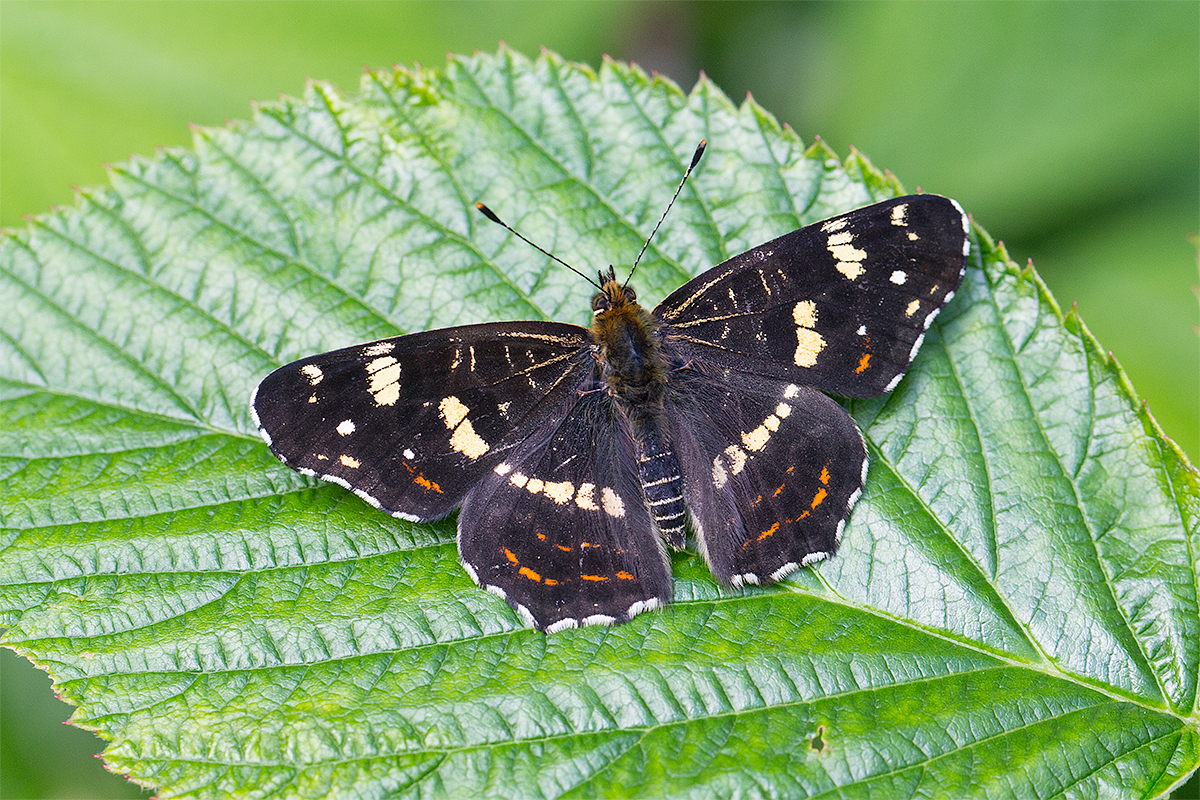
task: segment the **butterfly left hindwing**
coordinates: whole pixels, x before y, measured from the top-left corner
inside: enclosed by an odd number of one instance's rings
[[[638,482],[635,447],[627,421],[606,392],[593,391],[582,394],[564,420],[543,426],[491,470],[470,492],[459,515],[459,544],[461,557],[476,582],[507,600],[531,624],[549,632],[582,624],[622,622],[643,611],[663,606],[671,597],[671,578],[664,543],[656,533]]]

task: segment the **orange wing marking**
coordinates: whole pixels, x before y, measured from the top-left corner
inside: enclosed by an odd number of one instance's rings
[[[405,468],[409,471],[413,481],[428,491],[434,491],[442,495],[443,491],[437,483],[429,480],[420,472],[415,469],[408,463],[404,463]]]
[[[819,488],[811,504],[811,509],[815,510],[824,500],[828,493],[824,488]]]

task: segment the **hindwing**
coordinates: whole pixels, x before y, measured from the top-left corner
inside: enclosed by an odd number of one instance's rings
[[[459,516],[459,549],[464,564],[478,584],[507,600],[529,623],[548,632],[584,624],[622,622],[645,610],[661,607],[671,598],[671,580],[665,547],[654,526],[638,480],[635,446],[627,419],[608,393],[595,390],[581,395],[564,419],[548,421],[488,472],[468,495]]]
[[[867,450],[859,430],[845,410],[827,396],[811,388],[780,380],[729,372],[720,377],[699,378],[692,369],[676,378],[680,385],[668,412],[684,478],[684,494],[700,546],[714,576],[732,585],[772,583],[798,568],[834,554],[851,508],[860,495],[867,467]]]
[[[653,312],[662,323],[666,345],[684,362],[698,360],[746,372],[773,376],[846,396],[871,396],[892,389],[915,355],[932,320],[953,295],[961,280],[969,247],[967,218],[958,203],[940,196],[923,194],[896,198],[813,224],[747,251],[702,274],[668,296]]]
[[[545,322],[483,324],[412,334],[312,356],[281,367],[262,381],[250,403],[256,424],[276,455],[297,470],[346,486],[377,507],[406,520],[429,520],[445,516],[460,504],[470,488],[548,416],[566,414],[580,384],[593,371],[586,330],[577,326]]]

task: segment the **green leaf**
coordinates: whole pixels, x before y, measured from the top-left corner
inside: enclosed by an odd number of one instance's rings
[[[368,73],[357,97],[314,83],[303,98],[259,107],[251,123],[196,131],[195,146],[113,169],[111,187],[83,194],[79,208],[48,215],[0,241],[0,608],[6,645],[48,669],[61,696],[80,706],[74,721],[111,739],[106,764],[165,796],[811,796],[1145,797],[1165,794],[1200,765],[1199,475],[1141,407],[1121,370],[1072,314],[1064,318],[1032,268],[1021,270],[980,230],[962,290],[938,321],[910,374],[890,396],[852,405],[873,454],[867,485],[836,558],[771,589],[721,589],[694,553],[675,555],[676,603],[613,629],[593,627],[548,636],[526,629],[502,601],[475,588],[458,564],[452,520],[424,526],[386,517],[341,488],[308,480],[278,463],[254,433],[246,405],[252,388],[274,367],[309,353],[409,331],[501,317],[587,321],[589,286],[474,213],[479,199],[568,262],[588,269],[632,260],[700,137],[710,140],[707,156],[638,268],[638,290],[650,305],[687,278],[770,237],[901,190],[855,153],[844,164],[820,144],[808,148],[749,99],[738,108],[705,79],[686,95],[668,81],[610,61],[597,74],[548,53],[533,62],[507,51],[451,60],[446,70]]]

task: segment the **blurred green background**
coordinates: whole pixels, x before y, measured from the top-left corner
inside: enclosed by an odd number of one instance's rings
[[[1200,228],[1200,4],[1193,2],[790,3],[448,2],[70,2],[3,0],[0,4],[0,226],[22,227],[23,216],[74,203],[72,187],[105,183],[103,164],[190,141],[189,122],[210,125],[250,115],[250,101],[300,93],[308,75],[354,92],[362,67],[420,63],[438,68],[449,52],[494,51],[501,40],[532,57],[543,46],[597,67],[604,53],[664,73],[689,89],[702,69],[736,101],[750,93],[809,142],[818,134],[843,157],[853,145],[906,184],[955,197],[1021,262],[1031,257],[1064,309],[1076,301],[1087,325],[1117,356],[1166,432],[1195,460],[1200,451],[1200,351],[1196,245],[1187,238]],[[47,677],[7,650],[0,650],[0,798],[138,796],[139,792],[89,758],[103,743],[87,732],[56,724],[70,709],[52,698]]]

